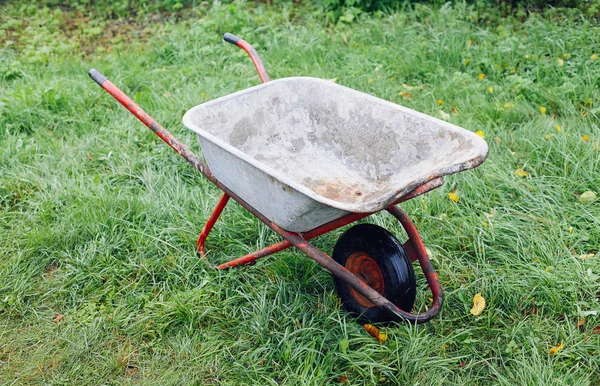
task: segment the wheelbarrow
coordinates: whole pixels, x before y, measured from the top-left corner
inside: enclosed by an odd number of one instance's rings
[[[428,321],[440,312],[443,302],[443,293],[436,273],[419,234],[410,218],[397,205],[443,185],[443,176],[477,167],[486,159],[487,143],[474,133],[418,112],[326,80],[306,77],[292,77],[271,81],[259,56],[249,43],[227,32],[223,39],[245,50],[253,61],[262,84],[192,107],[183,117],[183,124],[197,135],[206,162],[173,136],[97,70],[91,69],[88,75],[224,193],[200,234],[196,247],[199,256],[206,258],[205,240],[231,197],[282,237],[282,241],[215,267],[225,269],[254,263],[259,259],[294,246],[333,274],[336,291],[345,309],[360,319],[373,322],[406,321],[420,323]],[[339,237],[331,257],[310,243],[311,239],[365,218],[384,209],[401,223],[409,239],[402,244],[387,230],[371,224],[354,225]],[[434,299],[424,313],[412,314],[416,293],[416,283],[412,264],[418,260]]]

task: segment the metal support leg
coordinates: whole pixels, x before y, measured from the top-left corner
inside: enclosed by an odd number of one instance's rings
[[[197,252],[199,257],[206,259],[205,244],[206,239],[213,227],[231,197],[226,193],[224,193],[204,227],[201,232],[198,239],[197,244]]]

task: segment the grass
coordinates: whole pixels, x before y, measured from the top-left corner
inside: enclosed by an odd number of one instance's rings
[[[388,14],[360,15],[350,23],[328,24],[321,11],[305,6],[263,6],[238,2],[197,7],[173,16],[122,19],[7,4],[0,6],[0,203],[0,378],[3,384],[340,384],[506,384],[600,384],[599,319],[600,256],[581,260],[580,254],[598,253],[600,242],[600,203],[579,203],[578,196],[588,190],[600,193],[599,111],[600,45],[597,22],[560,9],[518,18],[500,18],[495,10],[462,5],[416,6]],[[227,30],[255,44],[273,78],[302,75],[326,78],[483,133],[491,148],[487,162],[476,170],[449,177],[442,188],[402,205],[414,219],[431,253],[447,298],[441,314],[426,325],[398,324],[383,328],[390,338],[381,345],[339,307],[330,275],[297,251],[289,250],[249,267],[223,272],[214,271],[195,256],[194,241],[221,193],[155,137],[87,77],[87,69],[97,67],[171,131],[198,152],[196,141],[179,121],[184,112],[192,106],[258,83],[258,78],[246,54],[220,41]],[[274,234],[235,204],[228,207],[209,238],[210,261],[222,262],[278,241]],[[488,304],[480,317],[469,313],[475,293],[483,294]],[[330,253],[341,230],[315,240],[316,245]],[[398,225],[383,213],[368,219],[402,235]],[[423,278],[420,273],[418,308],[429,302]],[[553,356],[548,350],[562,342],[565,347]],[[460,197],[457,204],[446,196],[453,190]]]

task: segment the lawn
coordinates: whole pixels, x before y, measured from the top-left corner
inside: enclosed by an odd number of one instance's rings
[[[600,385],[600,254],[600,201],[581,200],[584,191],[600,192],[600,33],[597,21],[561,9],[508,17],[484,5],[409,5],[397,11],[345,16],[336,24],[321,10],[306,5],[204,4],[172,14],[147,13],[120,18],[95,9],[43,9],[11,2],[0,7],[0,384],[342,384]],[[224,31],[238,34],[255,45],[273,79],[296,75],[325,78],[448,121],[483,135],[490,146],[488,159],[480,168],[449,177],[441,188],[401,205],[413,218],[430,252],[446,296],[442,313],[423,326],[404,323],[381,327],[388,337],[381,345],[339,306],[330,274],[292,248],[251,266],[218,272],[196,257],[195,240],[221,193],[88,78],[87,70],[96,67],[192,149],[199,152],[195,138],[181,123],[182,114],[190,107],[260,82],[246,53],[220,40]],[[236,204],[228,206],[208,240],[210,262],[223,262],[278,241],[278,237]],[[415,312],[431,303],[422,273],[417,268],[419,292]],[[405,237],[390,215],[380,214],[367,219]],[[329,253],[343,229],[317,239],[315,244]],[[487,300],[480,316],[469,313],[478,292]]]

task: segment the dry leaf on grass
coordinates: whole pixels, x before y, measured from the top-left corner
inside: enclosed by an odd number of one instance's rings
[[[549,353],[552,355],[556,355],[559,351],[563,349],[564,346],[562,341],[559,345],[552,347],[549,349]]]
[[[57,323],[61,321],[64,317],[66,315],[62,314],[56,314],[52,321],[52,322]]]
[[[386,334],[382,332],[376,327],[370,324],[365,324],[364,326],[363,324],[363,329],[370,335],[379,341],[379,343],[383,343],[388,338],[387,334]]]
[[[474,296],[473,301],[473,306],[470,311],[471,314],[475,316],[479,316],[485,308],[486,304],[485,300],[481,293],[478,293]]]
[[[451,192],[446,195],[453,201],[457,203],[459,202],[459,197],[456,193],[452,192]]]
[[[591,253],[587,254],[582,254],[578,256],[581,259],[589,259],[595,257],[596,254],[594,253]]]
[[[138,371],[138,369],[136,365],[130,362],[131,363],[127,363],[126,369],[125,371],[127,376],[133,376],[137,375]]]
[[[531,308],[531,313],[532,315],[536,315],[537,313],[537,307],[535,303],[535,298],[533,298],[531,302],[532,307]]]
[[[520,168],[519,168],[515,170],[514,174],[520,177],[525,177],[529,174],[526,171]]]

